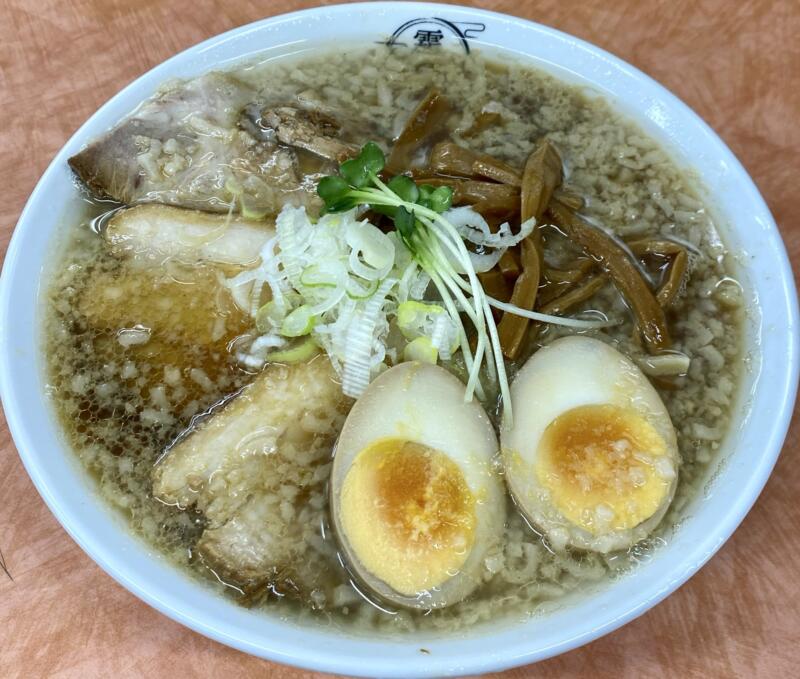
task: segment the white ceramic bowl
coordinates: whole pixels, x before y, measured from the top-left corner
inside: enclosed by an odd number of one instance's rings
[[[320,670],[349,674],[391,676],[455,675],[501,669],[542,659],[586,643],[640,615],[687,580],[728,538],[757,498],[777,458],[789,423],[798,379],[797,304],[791,269],[774,222],[755,186],[734,156],[704,122],[665,89],[629,65],[591,45],[551,29],[508,16],[452,6],[410,3],[377,3],[325,7],[264,20],[211,39],[163,63],[121,91],[89,119],[57,155],[32,194],[15,230],[5,261],[0,298],[0,387],[10,429],[26,468],[45,501],[68,532],[95,561],[126,588],[167,615],[212,638],[258,656]],[[60,436],[45,395],[45,380],[39,348],[38,296],[40,281],[63,219],[75,206],[78,196],[65,160],[86,142],[113,125],[169,77],[193,76],[265,50],[299,52],[335,38],[341,46],[385,39],[405,25],[397,40],[411,42],[419,29],[441,30],[443,42],[459,48],[480,43],[518,53],[520,57],[565,79],[590,86],[607,96],[702,177],[731,248],[746,254],[743,279],[751,317],[746,330],[753,368],[746,373],[735,421],[739,428],[729,436],[712,480],[691,507],[677,535],[634,573],[571,606],[521,624],[479,629],[460,637],[379,639],[357,638],[340,632],[300,627],[231,604],[180,573],[127,533],[121,520],[105,509]]]

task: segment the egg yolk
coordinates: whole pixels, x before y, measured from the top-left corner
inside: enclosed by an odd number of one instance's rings
[[[610,405],[586,405],[569,410],[552,421],[544,432],[537,455],[536,472],[539,484],[550,491],[550,501],[567,520],[595,535],[633,528],[653,515],[662,505],[668,494],[675,471],[670,459],[666,442],[646,419],[631,409]]]
[[[473,545],[476,525],[475,500],[458,465],[442,452],[419,443],[400,439],[383,439],[372,443],[357,455],[343,482],[339,509],[342,529],[357,558],[370,573],[403,595],[414,596],[438,586],[458,572],[465,562]]]

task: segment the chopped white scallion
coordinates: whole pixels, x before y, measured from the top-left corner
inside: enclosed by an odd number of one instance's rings
[[[406,360],[447,361],[460,349],[469,375],[464,400],[485,396],[480,374],[485,363],[487,378],[498,383],[504,402],[508,402],[508,382],[491,306],[533,319],[579,328],[602,327],[610,323],[552,316],[521,309],[486,296],[476,274],[493,267],[505,251],[532,233],[535,220],[527,220],[516,235],[506,223],[492,233],[485,219],[470,207],[453,208],[441,215],[421,206],[408,206],[421,226],[405,242],[395,230],[387,234],[360,217],[360,210],[325,215],[314,223],[302,208],[285,206],[276,220],[276,236],[261,249],[261,264],[226,281],[238,305],[252,313],[260,336],[236,354],[244,365],[256,369],[271,360],[301,360],[322,348],[342,379],[343,393],[357,398],[376,375],[384,369],[387,356],[394,362],[401,347],[388,346],[391,322],[395,322],[406,341],[401,353]],[[379,205],[403,203],[376,179],[377,188],[371,191]],[[476,343],[471,348],[461,315],[475,327]],[[269,287],[272,299],[264,305],[261,291]],[[429,291],[439,294],[431,301]],[[469,243],[479,252],[470,252]]]
[[[356,397],[382,369],[387,355],[396,356],[396,351],[386,345],[390,322],[399,306],[410,299],[421,299],[431,280],[413,260],[411,254],[396,234],[385,234],[366,220],[358,220],[357,211],[326,215],[314,224],[302,209],[286,206],[276,220],[276,238],[262,248],[260,266],[231,278],[227,283],[242,308],[250,309],[261,337],[252,342],[247,350],[238,352],[239,360],[250,368],[259,367],[269,360],[287,360],[306,355],[318,347],[325,351],[342,378],[344,393]],[[263,305],[260,291],[263,286],[269,287],[273,299]],[[307,337],[296,351],[287,339]],[[438,331],[445,338],[438,341],[451,341],[456,330]]]

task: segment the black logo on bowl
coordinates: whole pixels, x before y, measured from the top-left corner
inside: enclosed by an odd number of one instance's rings
[[[466,53],[470,53],[469,39],[474,38],[485,30],[485,24],[474,22],[454,22],[437,17],[418,18],[407,21],[397,28],[388,39],[381,42],[389,46],[408,46],[430,48],[438,47],[447,41],[454,39],[458,41]],[[405,42],[401,39],[410,40],[411,42]]]

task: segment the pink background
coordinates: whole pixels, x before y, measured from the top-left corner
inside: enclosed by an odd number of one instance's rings
[[[499,0],[472,4],[529,18],[587,39],[639,67],[675,92],[717,130],[752,174],[774,214],[795,265],[800,255],[798,182],[800,174],[800,3],[794,0],[708,1]],[[25,473],[0,414],[0,546],[15,580],[0,575],[0,677],[206,677],[273,676],[287,679],[314,674],[254,659],[192,633],[146,606],[110,579],[71,541],[45,507]],[[123,0],[0,0],[0,252],[4,253],[22,205],[51,158],[76,128],[101,104],[125,84],[170,55],[219,32],[270,15],[319,4],[299,1]],[[507,673],[508,677],[780,677],[797,676],[800,659],[800,467],[798,455],[800,429],[796,417],[780,461],[760,500],[734,536],[700,573],[662,604],[624,628],[588,646],[555,659]]]

